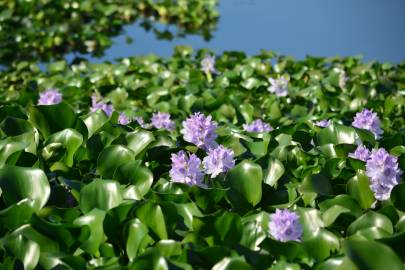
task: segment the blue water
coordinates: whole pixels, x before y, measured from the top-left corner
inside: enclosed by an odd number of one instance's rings
[[[89,60],[96,62],[134,55],[142,55],[153,53],[162,56],[171,56],[174,45],[190,45],[195,48],[208,48],[213,50],[217,53],[227,50],[239,50],[251,55],[259,53],[261,49],[271,50],[300,59],[307,55],[320,56],[347,56],[362,55],[365,61],[376,60],[383,62],[387,61],[398,63],[405,60],[405,0],[399,0],[231,0],[221,0],[219,8],[221,17],[210,41],[205,41],[201,36],[191,35],[171,41],[158,40],[153,33],[147,32],[139,26],[139,21],[125,27],[122,35],[114,38],[114,45],[106,51],[105,56],[99,59],[91,58]],[[126,44],[126,36],[130,36],[135,41],[131,44]],[[161,29],[167,29],[166,25],[156,25]],[[67,59],[73,59],[74,55],[70,54]],[[176,30],[174,25],[168,28]]]

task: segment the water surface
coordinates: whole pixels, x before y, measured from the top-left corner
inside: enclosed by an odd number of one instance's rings
[[[376,60],[383,62],[387,61],[398,63],[405,59],[405,1],[400,0],[256,0],[221,0],[219,7],[221,17],[210,41],[204,41],[203,37],[190,35],[185,38],[179,38],[172,41],[158,40],[154,34],[146,31],[139,26],[139,21],[125,27],[123,34],[113,39],[115,44],[105,52],[105,56],[99,59],[90,58],[95,62],[135,55],[142,55],[153,53],[162,56],[170,56],[175,45],[190,45],[194,48],[208,48],[220,53],[226,50],[236,50],[243,51],[250,55],[259,53],[261,49],[273,50],[279,53],[301,59],[307,55],[320,56],[346,56],[363,55],[365,61]],[[126,36],[130,36],[135,41],[131,44],[126,44]],[[171,29],[175,26],[157,25],[161,29]],[[73,59],[72,53],[67,59]]]

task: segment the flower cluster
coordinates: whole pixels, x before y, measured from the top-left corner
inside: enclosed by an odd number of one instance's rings
[[[129,119],[125,114],[126,113],[120,113],[118,120],[121,125],[125,125],[129,124],[130,120]]]
[[[349,157],[360,160],[364,161],[364,162],[368,160],[370,156],[370,152],[365,146],[361,145],[359,145],[353,153],[349,153]]]
[[[92,101],[92,105],[90,109],[91,112],[94,112],[98,110],[102,110],[107,116],[111,116],[114,110],[112,105],[109,105],[101,100],[101,96],[97,94],[93,94],[91,97]]]
[[[183,128],[181,132],[185,141],[195,144],[198,147],[206,150],[214,147],[217,145],[215,141],[217,136],[216,131],[217,127],[217,123],[213,121],[211,116],[205,116],[201,113],[197,112],[184,121],[182,123]]]
[[[331,123],[331,121],[329,120],[325,120],[326,119],[318,121],[317,121],[314,123],[316,126],[324,128],[329,126]]]
[[[366,174],[370,180],[370,185],[371,189],[374,193],[375,198],[380,201],[387,200],[390,196],[391,191],[394,186],[398,184],[399,178],[402,172],[398,167],[398,162],[397,157],[390,155],[384,148],[380,148],[377,150],[373,150],[369,158],[366,162]]]
[[[150,124],[145,123],[144,119],[140,116],[136,116],[138,117],[134,117],[134,119],[137,123],[137,124],[143,128],[147,129],[150,128]]]
[[[297,214],[286,209],[282,210],[276,208],[276,212],[270,216],[270,220],[269,224],[270,234],[277,240],[282,242],[293,241],[300,241],[303,232],[299,217]]]
[[[169,173],[171,178],[173,182],[177,182],[184,183],[190,185],[197,185],[203,187],[205,187],[203,180],[204,175],[201,169],[201,160],[194,154],[188,154],[182,150],[176,154],[172,154],[171,157],[172,165],[171,169]]]
[[[201,69],[206,73],[216,73],[215,64],[215,57],[207,54],[207,55],[203,56],[205,57],[201,60]]]
[[[49,89],[45,91],[41,93],[40,92],[40,96],[38,100],[38,105],[51,105],[60,103],[62,100],[62,95],[58,90],[54,89]]]
[[[365,109],[361,112],[357,113],[356,114],[352,123],[352,126],[357,128],[364,129],[368,130],[374,134],[376,139],[379,139],[382,134],[383,134],[383,130],[380,127],[380,120],[377,114],[371,110]]]
[[[258,119],[248,124],[243,124],[243,129],[248,132],[269,132],[273,130],[273,128],[268,124],[264,122],[260,119]]]
[[[270,78],[268,79],[270,84],[269,88],[268,89],[271,93],[275,93],[277,96],[282,97],[287,96],[288,92],[288,86],[289,80],[284,77],[281,77],[277,79]]]
[[[223,172],[226,172],[235,166],[234,153],[231,149],[228,149],[221,145],[218,146],[218,147],[214,149],[210,149],[208,152],[208,156],[206,156],[203,160],[204,169],[205,173],[210,174],[211,174],[211,178],[213,178]]]
[[[174,130],[175,128],[175,123],[169,118],[171,117],[170,114],[161,112],[158,112],[153,114],[151,119],[151,123],[155,128],[159,129]]]

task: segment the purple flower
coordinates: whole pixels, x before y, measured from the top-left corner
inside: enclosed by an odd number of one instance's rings
[[[277,96],[282,97],[287,96],[288,92],[288,84],[289,80],[284,77],[281,77],[277,79],[269,78],[270,85],[268,89],[271,93],[275,93]]]
[[[201,69],[206,73],[216,73],[215,64],[215,57],[207,54],[207,55],[203,56],[205,57],[201,60]]]
[[[154,113],[151,119],[151,122],[154,127],[158,129],[174,130],[175,128],[175,124],[170,118],[170,114],[161,112],[156,112],[158,113]]]
[[[390,155],[384,148],[380,148],[377,150],[373,150],[369,158],[366,163],[366,174],[370,180],[370,185],[371,189],[374,193],[375,198],[380,201],[387,200],[390,196],[391,191],[396,184],[397,186],[402,171],[398,167],[398,162],[397,157]]]
[[[370,152],[365,146],[361,145],[359,145],[353,153],[349,153],[349,155],[348,156],[354,159],[362,160],[362,161],[366,162],[370,156]]]
[[[92,105],[90,109],[91,112],[94,112],[98,110],[102,110],[107,116],[111,116],[114,110],[112,105],[108,105],[108,104],[100,100],[101,98],[102,97],[97,94],[93,94],[91,98],[92,98]]]
[[[273,130],[273,129],[269,124],[265,123],[260,119],[258,119],[248,124],[243,124],[243,129],[248,132],[269,132]]]
[[[357,128],[364,129],[368,130],[374,134],[376,139],[380,138],[381,134],[382,135],[383,131],[380,127],[380,120],[377,114],[371,110],[365,109],[361,112],[357,113],[356,114],[352,123],[352,126]]]
[[[314,123],[316,126],[324,128],[329,126],[331,122],[332,121],[328,120],[324,119],[324,120],[317,121]]]
[[[150,128],[150,124],[146,124],[144,121],[144,119],[140,116],[135,117],[134,119],[138,124],[140,126],[145,129],[146,129]]]
[[[187,153],[182,150],[175,154],[171,154],[172,167],[169,173],[171,178],[173,182],[177,182],[184,183],[188,185],[197,185],[202,187],[206,187],[203,181],[204,174],[201,169],[201,161],[195,154],[191,154],[187,155]]]
[[[234,154],[233,150],[225,148],[224,146],[220,145],[217,148],[213,149],[209,149],[208,154],[203,160],[204,170],[206,174],[211,174],[211,178],[215,177],[219,174],[223,172],[226,172],[235,166]]]
[[[120,113],[118,120],[121,125],[126,125],[130,123],[128,122],[130,122],[128,118],[125,114],[126,113]]]
[[[215,141],[217,136],[216,131],[217,127],[217,123],[211,120],[213,118],[210,116],[205,117],[202,113],[197,112],[182,122],[183,129],[180,131],[183,135],[185,141],[195,144],[197,147],[205,149],[213,148],[217,145]]]
[[[45,91],[41,93],[40,92],[40,96],[38,100],[38,105],[51,105],[60,103],[62,100],[62,95],[58,90],[54,89],[49,89]]]
[[[277,240],[282,242],[293,241],[300,241],[303,232],[301,224],[299,220],[299,216],[297,214],[286,209],[282,210],[276,209],[276,212],[270,216],[270,220],[269,224],[270,234]]]

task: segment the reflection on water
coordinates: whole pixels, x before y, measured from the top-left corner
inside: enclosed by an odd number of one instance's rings
[[[324,56],[344,56],[363,55],[366,61],[372,60],[387,61],[398,63],[405,59],[405,35],[404,31],[405,19],[403,12],[405,8],[405,1],[401,0],[380,1],[376,0],[342,0],[336,1],[314,0],[221,0],[220,5],[220,20],[211,40],[207,41],[200,36],[192,35],[185,37],[175,37],[171,40],[159,40],[153,33],[142,30],[137,23],[125,27],[122,35],[114,39],[114,44],[101,59],[90,59],[96,62],[134,55],[140,55],[154,53],[163,56],[170,56],[175,45],[190,45],[196,48],[209,48],[219,53],[225,50],[240,50],[250,54],[256,54],[262,49],[269,49],[282,54],[291,55],[297,58],[303,58],[307,55]],[[155,28],[162,30],[173,27],[154,23]],[[125,39],[126,34],[135,40],[132,44],[126,44]],[[71,53],[67,59],[75,58]]]

